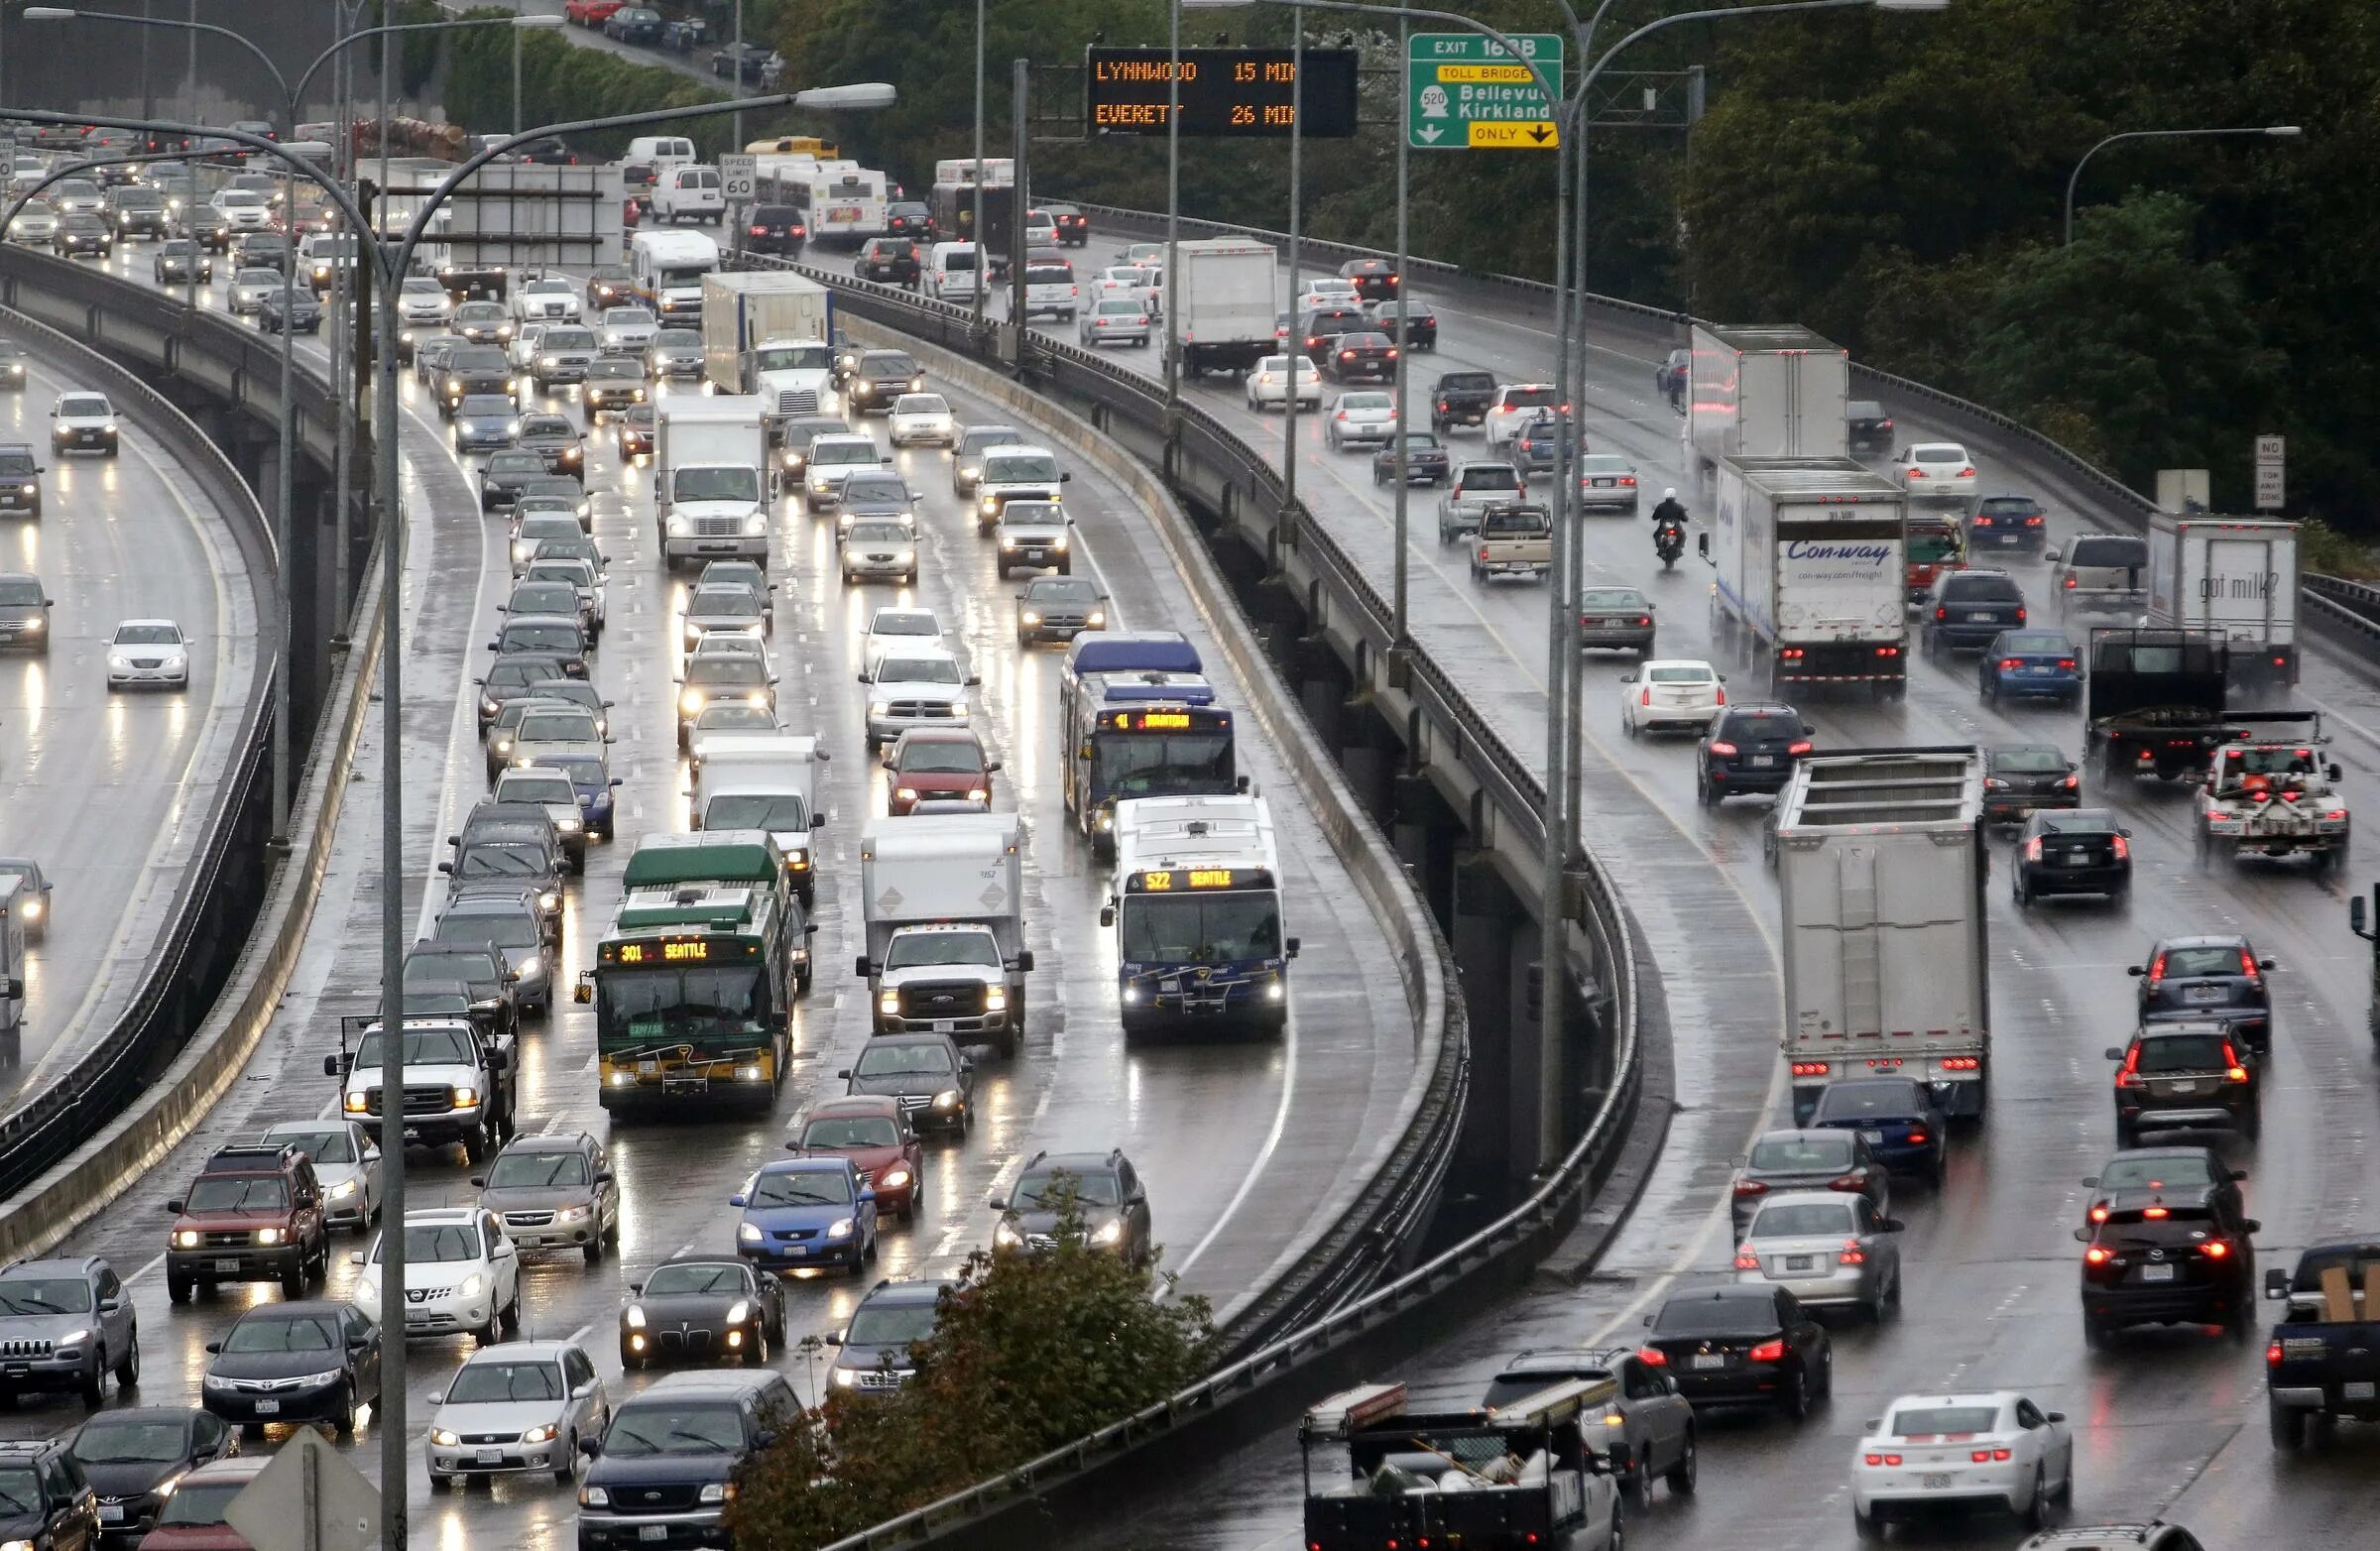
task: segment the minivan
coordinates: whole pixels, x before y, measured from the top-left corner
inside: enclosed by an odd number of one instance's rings
[[[698,223],[719,224],[723,222],[725,207],[720,177],[715,167],[685,165],[661,169],[653,190],[652,203],[656,218],[670,225],[690,219]]]
[[[661,135],[632,138],[624,161],[650,163],[658,171],[697,162],[697,154],[691,139]]]

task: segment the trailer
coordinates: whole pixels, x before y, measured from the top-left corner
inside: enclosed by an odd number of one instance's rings
[[[1697,325],[1693,328],[1686,373],[1681,458],[1697,495],[1707,495],[1723,458],[1848,458],[1848,352],[1801,325]]]
[[[1864,688],[1878,697],[1905,693],[1909,637],[1906,495],[1898,486],[1845,457],[1722,459],[1712,531],[1702,535],[1702,553],[1719,571],[1714,603],[1720,627],[1741,627],[1744,656],[1776,687],[1818,685]]]
[[[2149,520],[2149,624],[2160,627],[2210,631],[2220,635],[2228,647],[2227,680],[2249,686],[2293,684],[2299,679],[2298,624],[2300,604],[2299,525],[2290,522],[2157,513]]]

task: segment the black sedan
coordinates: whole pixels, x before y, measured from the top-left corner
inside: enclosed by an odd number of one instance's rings
[[[522,417],[517,446],[539,455],[543,461],[543,470],[548,473],[578,475],[583,471],[585,450],[582,437],[577,427],[567,417],[556,414],[534,414]]]
[[[1621,586],[1591,586],[1582,589],[1578,600],[1580,650],[1613,650],[1634,652],[1640,660],[1652,655],[1658,625],[1653,605],[1638,588]]]
[[[1064,575],[1036,577],[1014,596],[1016,641],[1020,649],[1042,641],[1069,642],[1085,630],[1105,630],[1108,598],[1091,580]]]
[[[2226,934],[2167,938],[2157,943],[2147,963],[2130,967],[2127,973],[2141,980],[2138,1003],[2140,1017],[2149,1022],[2171,1019],[2216,1019],[2230,1025],[2247,1045],[2261,1054],[2269,1048],[2273,1025],[2270,988],[2265,975],[2278,967],[2274,959],[2259,957],[2245,936]]]
[[[1806,1418],[1814,1403],[1832,1393],[1832,1353],[1828,1333],[1788,1290],[1757,1283],[1700,1287],[1672,1294],[1658,1312],[1644,1319],[1651,1332],[1640,1352],[1646,1362],[1668,1375],[1680,1393],[1697,1406],[1772,1406],[1796,1421]]]
[[[1438,319],[1431,302],[1417,297],[1406,297],[1404,300],[1405,315],[1404,344],[1416,351],[1434,351],[1437,343]],[[1397,299],[1391,298],[1370,303],[1366,309],[1373,327],[1394,337],[1397,332]]]
[[[362,1311],[345,1302],[306,1300],[258,1305],[241,1315],[221,1340],[205,1344],[212,1359],[202,1383],[202,1401],[208,1413],[257,1433],[273,1422],[330,1421],[341,1436],[352,1434],[359,1406],[379,1403],[382,1347],[379,1329]]]
[[[916,241],[906,237],[887,237],[870,238],[854,261],[854,273],[858,278],[881,283],[914,287],[920,282],[921,260]]]
[[[633,1372],[655,1362],[714,1362],[736,1358],[755,1368],[767,1364],[772,1341],[783,1340],[785,1319],[782,1285],[775,1276],[761,1272],[732,1255],[684,1255],[663,1262],[641,1283],[633,1283],[619,1318],[619,1350],[623,1367]]]
[[[761,203],[753,206],[747,214],[736,240],[736,247],[742,252],[798,258],[802,251],[808,232],[799,212],[794,206],[777,203]]]
[[[202,248],[212,253],[223,254],[231,247],[234,235],[227,216],[211,206],[199,205],[187,209],[180,219],[179,229]]]
[[[1341,278],[1354,282],[1358,297],[1367,301],[1393,299],[1402,281],[1389,259],[1351,259],[1342,265],[1339,271]]]
[[[1969,550],[1978,554],[1987,549],[2014,549],[2026,552],[2040,552],[2046,541],[2046,511],[2038,501],[2023,495],[1997,495],[1981,498],[1968,524]]]
[[[102,1535],[135,1538],[148,1532],[179,1477],[202,1463],[239,1454],[238,1435],[219,1418],[203,1410],[179,1407],[142,1406],[100,1412],[75,1431],[69,1448],[96,1495]]]
[[[1059,245],[1064,247],[1087,248],[1090,232],[1089,216],[1077,207],[1065,204],[1049,204],[1038,207],[1051,218]]]
[[[103,257],[112,256],[115,240],[115,231],[99,215],[69,214],[59,218],[53,241],[54,253],[66,257],[93,255]]]
[[[1985,750],[1984,816],[1986,823],[2016,823],[2037,810],[2074,810],[2081,805],[2081,778],[2077,766],[2052,745],[1999,745]]]
[[[1703,806],[1715,806],[1732,794],[1776,794],[1790,781],[1797,760],[1813,750],[1812,731],[1793,706],[1781,704],[1743,704],[1726,706],[1712,720],[1699,748],[1697,795]]]
[[[849,1093],[894,1096],[916,1130],[945,1129],[964,1134],[972,1125],[973,1059],[961,1053],[951,1035],[930,1033],[877,1034],[863,1047],[855,1065],[838,1071]]]
[[[291,297],[277,291],[266,295],[258,309],[258,326],[266,332],[281,333],[287,327],[289,332],[318,334],[323,321],[323,307],[308,290],[300,289]]]
[[[2047,896],[2082,895],[2101,896],[2118,905],[2127,900],[2132,880],[2129,830],[2122,827],[2111,810],[2095,808],[2031,814],[2018,838],[2012,881],[2013,896],[2021,907]]]
[[[524,448],[512,448],[493,452],[481,467],[479,482],[480,505],[483,512],[508,511],[513,509],[527,481],[544,474],[547,465],[541,452]]]
[[[213,276],[213,260],[188,238],[173,238],[162,243],[153,258],[153,282],[160,287],[169,284],[187,284],[194,279],[201,284],[211,284]]]
[[[1410,431],[1403,435],[1407,482],[1411,485],[1439,486],[1451,479],[1451,461],[1447,450],[1434,432]],[[1397,442],[1392,439],[1375,452],[1372,462],[1373,483],[1377,486],[1392,484],[1396,474]]]
[[[886,206],[886,229],[889,236],[922,242],[932,241],[934,233],[934,223],[930,206],[918,201],[894,201]]]
[[[765,45],[747,42],[741,45],[731,44],[714,52],[710,60],[711,72],[716,76],[736,78],[746,83],[758,83],[763,77],[763,72],[773,51]]]
[[[1350,331],[1339,334],[1328,349],[1320,351],[1320,365],[1325,374],[1340,382],[1369,381],[1390,382],[1395,376],[1396,349],[1386,334],[1368,331]]]
[[[658,11],[649,7],[629,6],[615,12],[604,23],[603,30],[606,36],[622,43],[652,47],[660,43],[666,22]]]

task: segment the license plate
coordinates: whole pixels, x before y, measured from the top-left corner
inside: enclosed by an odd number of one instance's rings
[[[261,1415],[274,1415],[279,1414],[281,1407],[281,1401],[277,1399],[259,1399],[253,1402],[255,1414]]]
[[[1994,621],[1994,615],[1988,611],[1970,611],[1966,617],[1970,623],[1987,623]]]
[[[2375,1383],[2371,1381],[2348,1381],[2341,1385],[2342,1398],[2348,1400],[2371,1400],[2375,1398]]]
[[[1749,764],[1755,769],[1773,768],[1775,764],[1775,757],[1770,755],[1755,755],[1750,757]]]
[[[2178,1081],[2168,1084],[2168,1090],[2171,1094],[2183,1096],[2198,1094],[2202,1085],[2196,1081]]]
[[[2090,853],[2084,850],[2074,850],[2065,854],[2064,860],[2066,865],[2072,867],[2081,867],[2090,865],[2093,859]]]
[[[776,1248],[778,1253],[788,1256],[798,1257],[806,1254],[806,1246],[798,1245],[781,1245]]]
[[[2142,1267],[2142,1281],[2147,1282],[2170,1282],[2174,1280],[2176,1267],[2170,1264],[2150,1264]]]
[[[639,1526],[639,1539],[643,1542],[665,1542],[668,1532],[667,1525],[651,1524]]]
[[[932,1031],[939,1033],[950,1033],[955,1031],[955,1019],[935,1019],[932,1023]]]
[[[1813,1270],[1815,1266],[1815,1255],[1787,1255],[1784,1260],[1785,1268],[1788,1272],[1805,1272]]]
[[[1952,1487],[1954,1478],[1950,1472],[1930,1472],[1923,1475],[1922,1484],[1924,1490],[1947,1490]]]
[[[637,1071],[640,1076],[648,1076],[656,1074],[659,1070],[659,1062],[651,1060],[640,1060],[637,1064]]]
[[[101,1503],[98,1510],[100,1521],[104,1523],[119,1523],[125,1520],[125,1510],[122,1505]]]
[[[492,1468],[501,1465],[502,1459],[500,1452],[493,1450],[482,1450],[475,1453],[475,1463],[482,1467]]]
[[[2021,670],[2027,674],[2044,675],[2051,673],[2053,669],[2047,665],[2027,665]]]
[[[240,1267],[240,1261],[235,1257],[216,1258],[213,1263],[213,1268],[218,1272],[237,1272]]]
[[[1860,1133],[1863,1139],[1872,1144],[1880,1143],[1883,1139],[1883,1133],[1879,1130],[1863,1130]]]
[[[2194,1004],[2216,1004],[2227,1000],[2228,994],[2227,989],[2219,986],[2193,986],[2185,989],[2185,1001]]]
[[[1613,488],[1613,481],[1608,478],[1596,478],[1592,480],[1593,489]]]
[[[1713,1370],[1725,1368],[1726,1362],[1724,1355],[1710,1354],[1699,1354],[1693,1357],[1692,1367],[1697,1370]]]

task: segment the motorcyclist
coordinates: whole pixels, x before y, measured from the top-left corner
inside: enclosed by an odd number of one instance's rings
[[[1678,499],[1675,488],[1666,488],[1660,501],[1650,513],[1657,530],[1666,525],[1674,525],[1682,529],[1686,526],[1689,516],[1687,509]]]

